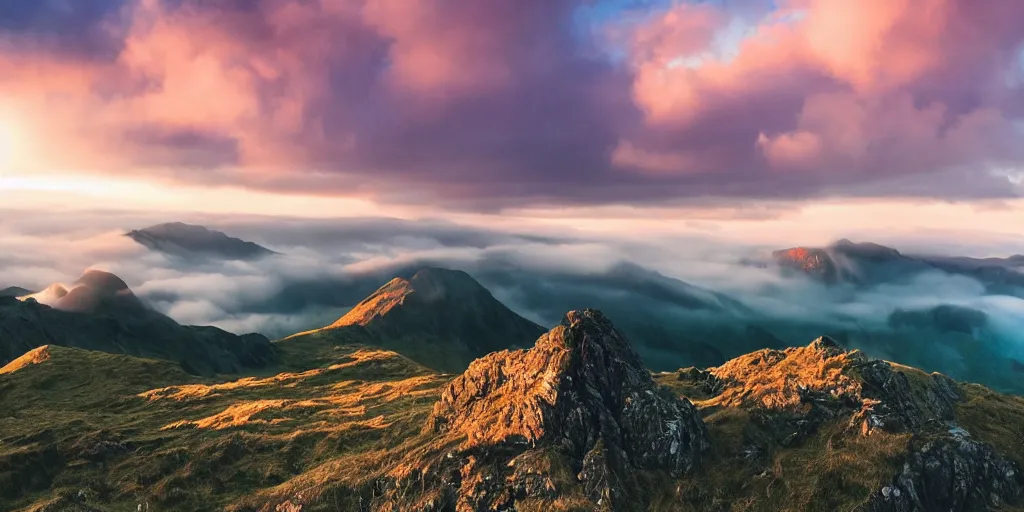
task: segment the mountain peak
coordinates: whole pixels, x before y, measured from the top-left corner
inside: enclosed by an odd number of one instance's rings
[[[74,285],[88,286],[103,293],[112,294],[129,290],[128,285],[119,277],[111,273],[96,269],[88,269],[75,281]]]
[[[254,260],[277,253],[255,243],[231,237],[222,232],[210,229],[204,226],[187,224],[182,222],[170,222],[128,232],[125,235],[150,249],[174,256],[186,258],[202,258],[213,257],[231,260]]]
[[[120,309],[132,309],[145,308],[122,279],[112,273],[95,269],[89,269],[70,285],[66,285],[62,283],[53,283],[41,292],[22,297],[26,299],[33,299],[40,303],[62,311],[91,313],[105,307],[114,307]]]
[[[397,352],[425,366],[442,371],[463,371],[473,359],[494,351],[525,346],[544,332],[543,328],[518,315],[492,296],[489,291],[468,274],[462,271],[439,268],[424,268],[409,278],[396,277],[380,288],[331,325],[314,333],[356,326],[364,327],[374,338],[372,343]]]
[[[6,335],[0,338],[0,364],[11,361],[28,350],[44,345],[72,347],[170,360],[179,363],[189,372],[206,374],[236,372],[244,368],[263,367],[277,358],[269,340],[260,335],[235,335],[216,328],[183,326],[166,316],[148,307],[135,296],[124,280],[109,272],[91,268],[69,285],[54,283],[43,291],[0,304],[0,331]]]
[[[21,297],[33,294],[33,292],[27,289],[15,286],[0,289],[0,297]]]
[[[532,349],[492,353],[478,360],[448,385],[435,406],[423,433],[429,436],[441,436],[442,444],[461,439],[458,449],[443,456],[433,475],[425,475],[424,487],[446,487],[448,475],[461,473],[466,481],[485,481],[484,475],[492,476],[495,484],[525,490],[526,495],[544,490],[529,468],[520,467],[520,455],[535,446],[555,457],[565,457],[570,467],[580,468],[577,477],[587,491],[587,499],[615,508],[617,504],[644,499],[636,494],[635,475],[641,470],[662,470],[677,476],[694,468],[709,443],[706,429],[694,405],[657,385],[628,341],[598,310],[569,311],[560,325],[540,337]],[[493,501],[507,498],[486,488],[462,495],[475,511],[507,507],[511,503]]]
[[[897,250],[893,248],[872,242],[861,242],[855,243],[847,239],[842,239],[828,246],[828,249],[846,254],[864,258],[885,260],[883,259],[893,259],[902,257],[902,254]]]
[[[443,302],[462,303],[467,307],[476,299],[494,300],[488,291],[464,271],[430,267],[418,271],[409,279],[396,277],[380,288],[369,297],[361,302],[330,327],[339,327],[353,325],[367,326],[371,323],[388,315],[392,310],[403,305],[409,297],[415,296],[418,301],[427,304]]]

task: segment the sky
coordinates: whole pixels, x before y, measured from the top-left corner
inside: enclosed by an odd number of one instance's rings
[[[846,236],[988,256],[1022,252],[1013,239],[1024,212],[1024,3],[1001,0],[495,0],[486,2],[374,0],[44,0],[0,3],[0,203],[19,212],[109,210],[164,212],[169,221],[185,212],[314,218],[384,216],[406,219],[440,218],[471,224],[547,230],[570,229],[638,236],[685,232],[758,244],[822,243]]]

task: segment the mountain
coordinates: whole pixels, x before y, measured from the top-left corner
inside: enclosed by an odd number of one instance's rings
[[[976,279],[985,285],[991,293],[1007,294],[1024,296],[1024,259],[1019,254],[1008,258],[977,258],[922,255],[906,255],[895,249],[870,242],[856,243],[844,239],[824,247],[798,247],[772,252],[772,261],[785,270],[800,272],[826,284],[838,284],[843,283],[864,286],[871,286],[884,283],[904,282],[918,274],[930,271],[939,271],[951,274],[962,275]]]
[[[174,256],[189,259],[199,259],[212,258],[228,260],[254,260],[273,255],[278,254],[255,243],[231,237],[222,232],[212,230],[202,226],[185,224],[180,222],[171,222],[131,231],[125,235],[150,249]]]
[[[367,343],[393,350],[429,367],[444,371],[462,371],[475,359],[493,351],[525,346],[544,332],[543,328],[513,312],[492,296],[490,292],[465,272],[438,268],[423,268],[409,278],[396,277],[354,307],[330,326],[299,336],[329,336],[355,332],[368,336]]]
[[[1024,506],[1024,399],[877,359],[823,337],[803,347],[758,350],[713,367],[650,374],[623,333],[600,311],[567,312],[562,322],[526,349],[497,351],[475,361],[459,376],[440,375],[395,353],[360,344],[334,344],[308,336],[279,346],[289,366],[283,373],[236,380],[191,376],[170,362],[63,347],[43,347],[0,370],[0,510],[84,510],[98,512],[145,509],[172,511],[456,511],[460,510],[631,511],[746,510],[753,511],[857,510],[862,512],[1015,510]],[[314,347],[321,353],[316,362],[304,359]]]
[[[599,311],[570,311],[561,324],[540,338],[532,349],[498,352],[475,361],[465,373],[448,384],[434,408],[422,433],[433,440],[426,450],[410,453],[398,466],[423,468],[415,472],[395,471],[388,475],[397,480],[385,487],[380,508],[418,509],[427,503],[452,503],[465,510],[515,509],[551,496],[551,488],[562,489],[563,498],[612,510],[629,510],[648,501],[643,471],[659,471],[677,478],[695,469],[710,444],[706,428],[693,404],[656,384],[629,343]],[[569,467],[576,476],[569,481],[551,468]]]
[[[118,312],[124,314],[134,312],[145,313],[146,307],[133,293],[125,282],[113,274],[91,268],[70,285],[54,283],[41,292],[20,297],[24,299],[31,299],[61,311],[88,313],[107,312]]]
[[[34,293],[29,290],[23,288],[17,287],[7,287],[9,288],[0,289],[0,297],[19,297],[28,295]]]
[[[518,307],[533,313],[550,325],[555,325],[566,311],[591,307],[619,320],[617,324],[630,338],[647,365],[657,370],[668,370],[684,366],[710,366],[720,364],[730,358],[756,349],[768,347],[782,348],[787,344],[762,326],[760,315],[742,303],[726,295],[629,263],[619,263],[604,271],[579,274],[559,272],[527,271],[505,266],[476,274],[489,288],[503,290],[506,296],[515,297]]]
[[[244,369],[262,368],[277,360],[273,346],[264,336],[256,334],[238,336],[213,327],[183,326],[144,305],[120,278],[112,274],[97,270],[89,270],[71,285],[54,284],[38,294],[30,295],[22,300],[0,297],[0,364],[5,364],[31,349],[44,345],[73,347],[168,360],[178,363],[189,372],[203,374],[240,372]]]

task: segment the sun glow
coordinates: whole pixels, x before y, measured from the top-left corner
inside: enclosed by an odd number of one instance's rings
[[[0,172],[5,174],[10,171],[16,171],[28,164],[29,146],[29,140],[27,127],[23,120],[14,109],[0,105]]]
[[[0,172],[13,168],[17,161],[18,133],[12,123],[5,119],[0,119]]]

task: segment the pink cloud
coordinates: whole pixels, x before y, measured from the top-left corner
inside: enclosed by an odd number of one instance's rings
[[[993,1],[978,5],[956,0],[866,0],[858,3],[841,0],[794,0],[761,21],[738,43],[737,55],[709,59],[694,66],[668,66],[664,56],[679,46],[647,38],[633,53],[636,76],[632,93],[654,132],[685,134],[720,122],[743,128],[748,144],[733,140],[738,151],[748,148],[761,152],[768,167],[775,170],[816,170],[845,181],[856,175],[927,172],[960,165],[1019,160],[1024,154],[1012,140],[1021,136],[1000,107],[1013,92],[1003,84],[1024,35],[1024,5]],[[767,117],[750,113],[772,101],[778,106]],[[663,13],[664,18],[676,18],[676,8]],[[731,162],[722,160],[717,169],[727,169]],[[989,7],[998,14],[979,16]]]
[[[645,202],[696,196],[804,196],[827,192],[886,193],[870,184],[895,176],[943,176],[952,169],[967,169],[989,183],[985,195],[1000,187],[986,171],[990,166],[1024,166],[1019,120],[1024,110],[1016,60],[1024,38],[1024,4],[999,0],[787,0],[773,10],[767,1],[751,0],[738,10],[707,3],[677,3],[588,34],[579,30],[574,17],[584,0],[497,0],[486,2],[371,0],[256,0],[249,2],[119,0],[123,5],[76,37],[100,38],[95,56],[59,51],[51,44],[28,44],[34,34],[18,34],[0,55],[0,94],[16,107],[23,130],[63,151],[41,151],[30,159],[34,168],[146,174],[162,179],[233,183],[264,189],[426,200],[484,208],[535,202]],[[921,193],[953,197],[971,193],[936,182]]]

